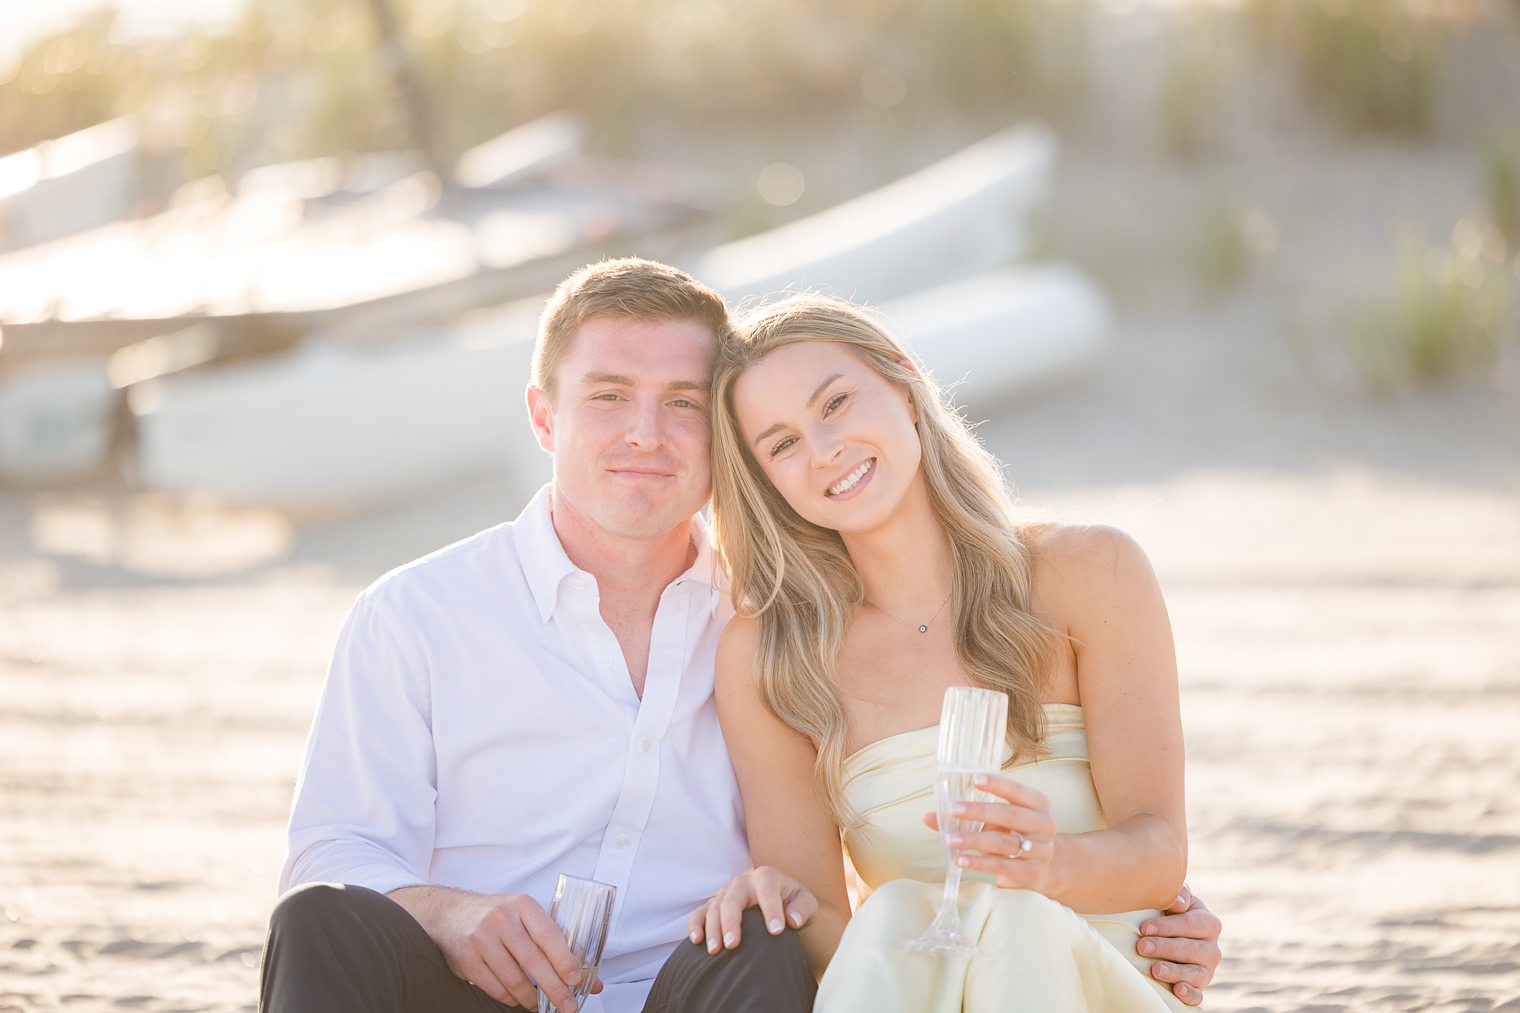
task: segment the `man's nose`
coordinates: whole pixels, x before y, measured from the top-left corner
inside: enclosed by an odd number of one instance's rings
[[[665,432],[664,421],[658,404],[645,404],[636,407],[625,435],[626,442],[631,446],[643,449],[654,449],[665,443]]]

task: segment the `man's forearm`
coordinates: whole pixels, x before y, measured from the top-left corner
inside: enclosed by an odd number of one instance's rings
[[[443,933],[442,924],[468,900],[478,898],[479,895],[454,888],[432,885],[416,885],[403,887],[391,891],[386,895],[409,913],[436,942]]]

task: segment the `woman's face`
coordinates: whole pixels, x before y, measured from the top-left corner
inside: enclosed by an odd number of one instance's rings
[[[786,345],[744,370],[733,386],[733,404],[741,438],[768,478],[792,508],[807,521],[845,534],[871,531],[888,520],[918,477],[921,449],[909,393],[876,372],[847,345],[818,341]]]

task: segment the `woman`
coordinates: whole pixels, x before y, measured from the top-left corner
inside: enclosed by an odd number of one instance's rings
[[[836,300],[802,295],[762,308],[719,353],[713,380],[714,527],[741,611],[719,642],[716,701],[743,795],[755,871],[738,878],[692,919],[693,940],[733,946],[744,908],[759,905],[772,932],[784,918],[798,928],[820,983],[817,1010],[1080,1010],[1184,1009],[1133,955],[1138,923],[1177,897],[1186,866],[1182,744],[1170,626],[1154,575],[1141,550],[1123,534],[1107,528],[1017,524],[996,463],[898,344],[862,311]],[[945,688],[969,683],[1008,694],[1010,766],[982,786],[1002,801],[968,807],[985,828],[951,843],[968,879],[961,893],[962,925],[981,953],[972,960],[911,952],[903,946],[932,920],[946,861],[931,809],[938,713]],[[840,835],[869,894],[851,919]]]

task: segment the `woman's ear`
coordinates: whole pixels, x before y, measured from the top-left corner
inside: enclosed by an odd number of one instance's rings
[[[911,414],[912,422],[916,427],[918,420],[917,402],[911,387],[904,386],[903,391]],[[907,359],[899,359],[897,363],[910,372],[917,378],[922,378],[918,368],[914,363]]]

